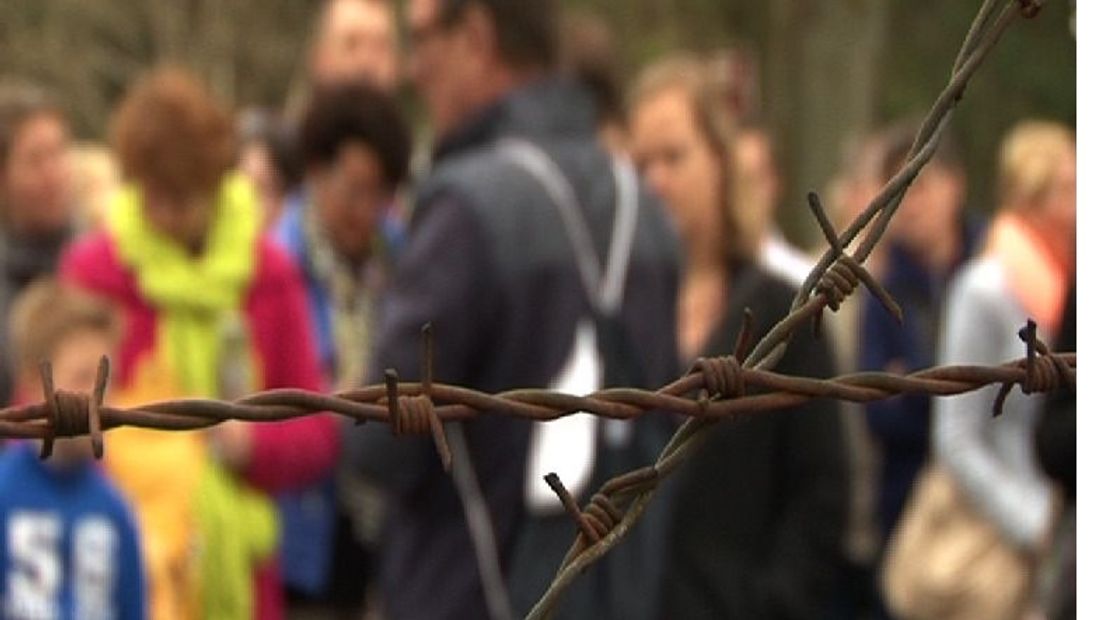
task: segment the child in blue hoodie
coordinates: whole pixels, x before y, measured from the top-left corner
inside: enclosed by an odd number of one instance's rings
[[[120,494],[92,459],[91,444],[87,438],[56,439],[51,458],[39,460],[39,441],[9,444],[0,455],[0,617],[15,619],[131,620],[147,617],[144,578],[134,517]],[[40,281],[27,288],[14,305],[9,328],[13,367],[18,369],[16,399],[26,402],[42,392],[37,370],[39,359],[51,359],[56,388],[89,393],[94,386],[99,356],[113,352],[119,333],[111,308],[51,281]]]

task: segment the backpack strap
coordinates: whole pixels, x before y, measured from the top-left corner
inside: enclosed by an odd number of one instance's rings
[[[557,209],[565,226],[588,299],[594,311],[606,315],[616,314],[620,309],[635,232],[639,208],[639,198],[635,172],[625,158],[613,158],[613,172],[616,194],[613,228],[606,269],[603,274],[594,240],[585,222],[582,209],[574,190],[562,171],[543,149],[531,142],[520,138],[505,138],[495,147],[512,162],[530,174],[545,190]]]

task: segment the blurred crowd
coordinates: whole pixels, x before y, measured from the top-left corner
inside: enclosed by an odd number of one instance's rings
[[[434,380],[489,391],[542,387],[582,395],[610,385],[658,389],[705,357],[730,355],[750,309],[752,343],[783,316],[823,250],[791,244],[777,215],[785,177],[771,132],[746,99],[758,90],[731,54],[669,53],[624,83],[611,30],[592,14],[561,11],[556,0],[410,0],[401,14],[386,0],[330,0],[321,4],[308,54],[309,81],[291,86],[283,109],[228,109],[186,67],[156,66],[129,85],[99,143],[75,143],[59,101],[26,76],[0,78],[0,404],[29,404],[42,398],[41,362],[49,359],[56,388],[90,393],[102,378],[101,355],[112,359],[108,402],[122,407],[181,397],[233,399],[263,389],[343,390],[381,382],[385,368],[412,382],[421,376],[422,326],[434,325]],[[55,440],[49,459],[39,460],[40,441],[9,441],[0,451],[0,612],[4,618],[520,618],[541,596],[578,531],[542,477],[553,471],[581,504],[608,478],[654,462],[683,419],[658,411],[631,422],[578,415],[542,425],[495,415],[445,425],[454,462],[445,472],[432,440],[322,414],[274,424],[224,423],[203,431],[112,430],[101,462],[85,439]],[[997,387],[943,399],[913,393],[863,405],[822,400],[713,425],[622,544],[578,579],[557,608],[565,618],[1074,618],[1075,609],[1075,402],[1071,393],[1008,396],[1003,417],[991,418]],[[909,372],[944,364],[996,364],[1024,356],[1017,332],[1031,317],[1052,350],[1075,350],[1076,148],[1071,126],[1029,117],[1009,129],[997,153],[996,205],[967,205],[968,173],[949,133],[914,182],[868,268],[905,311],[902,324],[865,290],[826,319],[822,335],[800,327],[775,370],[820,379],[858,371]],[[843,165],[823,196],[829,217],[842,231],[911,159],[918,122],[901,118],[844,145]],[[409,82],[427,121],[418,125],[400,91]]]

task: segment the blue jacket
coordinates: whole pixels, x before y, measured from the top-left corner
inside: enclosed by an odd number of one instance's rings
[[[892,365],[901,365],[904,372],[912,372],[933,366],[936,359],[936,347],[939,340],[941,312],[947,284],[960,266],[974,254],[983,228],[983,224],[968,218],[961,229],[962,253],[946,274],[933,274],[907,250],[895,243],[888,248],[887,267],[881,283],[900,305],[904,313],[904,324],[900,326],[868,291],[863,293],[858,359],[861,371],[884,371]],[[914,481],[929,453],[931,397],[923,395],[904,395],[866,404],[866,419],[873,439],[881,449],[882,457],[879,488],[877,492],[877,517],[883,540],[887,540],[899,518]]]
[[[54,470],[41,462],[30,443],[11,445],[0,456],[0,564],[0,616],[7,618],[112,619],[129,620],[146,618],[145,577],[139,549],[139,540],[134,518],[121,495],[93,464],[86,463],[71,471]]]
[[[284,582],[307,594],[322,595],[330,582],[334,539],[337,520],[337,488],[335,476],[303,490],[281,494],[277,498],[281,522],[281,561]],[[307,288],[312,334],[328,381],[333,377],[336,361],[333,320],[333,303],[324,281],[311,267],[304,219],[308,200],[305,187],[288,196],[284,211],[270,233],[275,241],[288,251],[299,269]],[[391,251],[401,246],[403,231],[398,217],[391,216],[384,220],[383,230],[384,242]]]
[[[309,256],[304,220],[308,197],[305,188],[301,188],[287,197],[284,211],[271,230],[272,238],[290,254],[298,267],[307,286],[313,334],[319,355],[328,376],[332,376],[336,362],[336,352],[333,333],[332,310],[332,301],[322,278],[312,269]],[[388,216],[382,222],[382,232],[383,242],[389,253],[396,253],[403,245],[404,229],[395,209],[391,209]]]

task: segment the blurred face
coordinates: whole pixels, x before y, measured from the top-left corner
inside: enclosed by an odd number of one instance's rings
[[[360,143],[348,143],[342,147],[332,166],[311,170],[308,181],[323,231],[341,255],[351,262],[358,263],[369,257],[379,223],[394,197],[393,192],[387,187],[379,159],[372,150]]]
[[[239,168],[252,182],[262,206],[264,214],[264,228],[266,228],[279,217],[283,204],[283,185],[270,154],[266,147],[262,143],[255,142],[248,145],[243,149],[239,163]]]
[[[151,181],[140,181],[139,185],[142,195],[143,212],[147,220],[155,230],[179,243],[193,253],[199,253],[204,246],[210,223],[215,200],[214,191],[185,194],[170,190]]]
[[[89,328],[81,328],[66,336],[53,353],[52,364],[54,381],[56,389],[78,392],[90,393],[94,390],[99,360],[102,355],[109,355],[112,351],[112,340],[107,333]]]
[[[891,224],[893,237],[916,251],[923,251],[938,244],[941,238],[955,235],[965,194],[965,183],[962,175],[934,161],[923,169],[906,194]]]
[[[653,190],[657,192],[667,205],[685,243],[700,240],[721,230],[724,225],[720,214],[721,192],[721,165],[694,121],[690,98],[680,90],[672,89],[660,93],[639,104],[632,114],[630,124],[633,155],[642,174]]]
[[[325,19],[315,52],[314,71],[316,82],[326,84],[351,80],[367,80],[385,90],[393,92],[397,89],[398,75],[398,54],[394,19],[389,2],[382,0],[339,0],[334,3]]]
[[[30,234],[47,234],[60,231],[69,225],[72,217],[72,176],[69,152],[70,138],[65,122],[53,114],[40,114],[27,119],[15,132],[7,163],[0,179],[1,203],[6,205],[8,221],[15,231]]]
[[[482,80],[478,69],[479,63],[471,47],[471,40],[462,22],[457,24],[446,24],[441,21],[439,0],[410,0],[408,22],[411,43],[410,58],[411,78],[426,106],[437,135],[447,134],[471,114],[477,104],[477,93]]]

